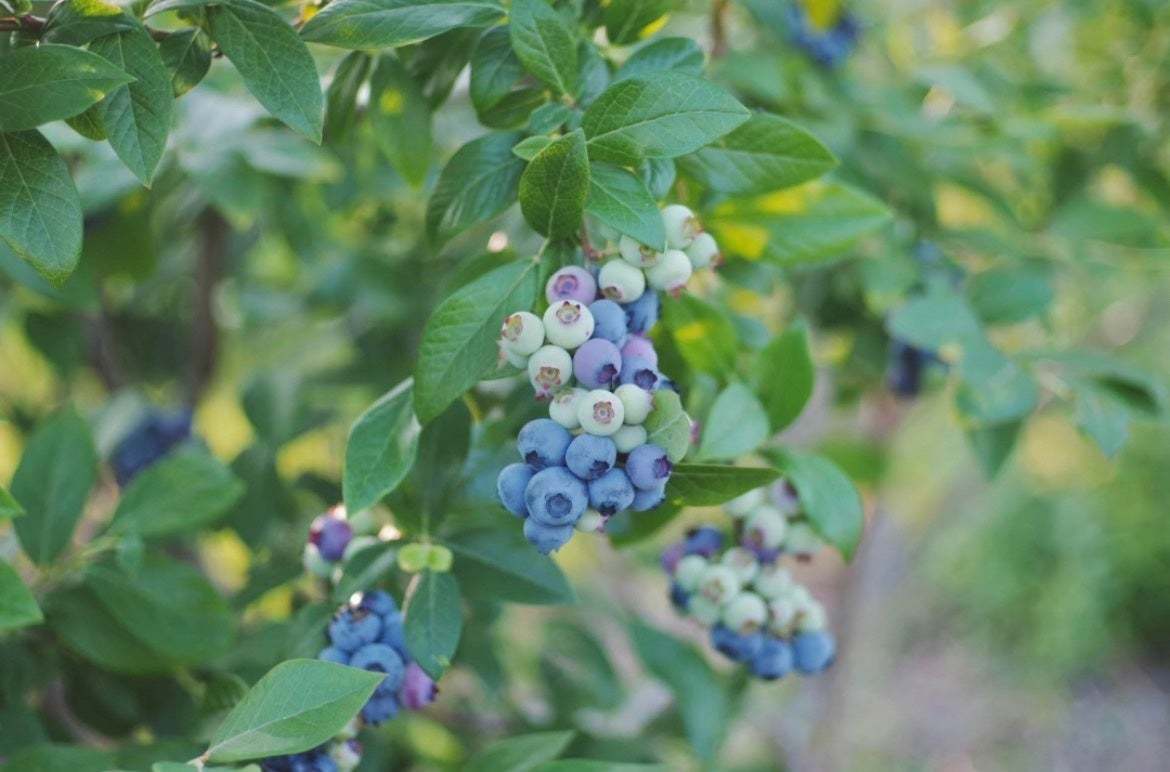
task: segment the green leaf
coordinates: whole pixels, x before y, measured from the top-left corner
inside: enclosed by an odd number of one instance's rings
[[[100,37],[136,29],[140,26],[133,18],[116,5],[99,0],[66,0],[53,5],[46,16],[44,32],[41,39],[46,43],[58,43],[77,46],[83,46]]]
[[[45,611],[48,623],[57,637],[71,650],[86,660],[112,672],[132,674],[147,674],[168,672],[173,664],[137,638],[110,613],[97,599],[92,591],[83,586],[53,593],[45,601]]]
[[[606,524],[605,534],[614,547],[624,547],[641,542],[657,533],[676,518],[684,509],[669,501],[648,512],[635,512],[628,510],[614,515]]]
[[[437,682],[449,665],[458,645],[462,629],[462,607],[458,584],[453,574],[423,571],[405,609],[405,634],[407,647],[412,657]]]
[[[189,11],[209,6],[220,5],[225,0],[157,0],[151,3],[143,15],[146,18],[164,12],[185,10]]]
[[[983,336],[979,321],[961,296],[948,291],[913,298],[890,315],[886,325],[891,336],[901,341],[927,351],[936,352],[944,346],[964,345]]]
[[[1022,422],[1014,422],[969,428],[965,434],[981,466],[988,477],[994,477],[1002,467],[1014,448],[1022,426]]]
[[[608,40],[614,45],[628,45],[637,41],[646,27],[670,11],[674,5],[674,0],[626,0],[622,2],[613,2],[604,4],[603,17]]]
[[[388,53],[380,56],[370,82],[369,114],[380,148],[391,164],[408,183],[417,188],[425,181],[430,165],[432,146],[430,108],[416,81],[397,58]]]
[[[1074,418],[1078,429],[1097,444],[1104,455],[1114,458],[1124,446],[1129,436],[1130,414],[1126,407],[1119,401],[1107,393],[1088,385],[1076,389]]]
[[[97,473],[97,455],[87,422],[71,409],[66,409],[40,425],[27,442],[23,455],[11,483],[11,492],[26,510],[26,515],[13,521],[23,549],[33,562],[43,566],[52,561],[69,542]]]
[[[575,114],[573,108],[558,102],[547,102],[533,111],[529,117],[528,130],[539,134],[546,134],[559,131],[561,127],[572,119]]]
[[[551,143],[536,155],[522,174],[519,185],[519,197],[522,214],[535,231],[551,239],[558,240],[573,237],[579,230],[589,190],[590,173],[584,134],[578,129]]]
[[[411,0],[336,0],[325,7],[305,24],[301,34],[308,41],[352,49],[374,49],[396,47],[419,42],[459,27],[481,27],[490,25],[504,14],[502,6],[494,0],[430,0],[422,2]]]
[[[16,132],[33,129],[42,124],[79,114],[117,88],[133,80],[133,76],[113,65],[100,56],[80,48],[66,45],[44,44],[11,49],[3,54],[0,69],[0,132]]]
[[[159,45],[159,53],[170,74],[171,89],[174,96],[182,96],[199,83],[206,76],[211,64],[211,40],[200,28],[176,31],[167,36]]]
[[[677,171],[675,162],[670,159],[647,159],[639,165],[638,173],[653,198],[657,200],[664,198],[669,193],[677,178]]]
[[[645,625],[636,622],[631,628],[633,642],[640,658],[649,671],[668,686],[674,695],[677,708],[682,718],[688,740],[696,753],[707,761],[714,761],[726,734],[731,714],[731,700],[726,688],[701,655],[693,646]]]
[[[851,560],[860,539],[864,525],[864,516],[860,496],[850,480],[834,463],[820,456],[786,451],[781,455],[780,469],[797,492],[803,509],[814,530],[827,541],[838,549],[847,560]]]
[[[838,164],[833,154],[811,134],[783,118],[765,113],[755,113],[749,120],[711,145],[678,160],[679,169],[710,190],[732,196],[755,195],[791,187],[823,175]]]
[[[648,434],[647,441],[658,445],[664,449],[673,463],[680,463],[691,445],[691,420],[683,408],[678,394],[672,390],[664,389],[654,392],[652,410],[643,424]]]
[[[147,537],[167,535],[199,529],[226,514],[244,493],[244,484],[229,469],[202,449],[186,448],[170,454],[138,475],[124,491],[114,515],[111,527],[114,532],[132,532]]]
[[[724,135],[749,118],[749,112],[724,89],[706,80],[678,73],[669,72],[627,79],[615,83],[605,90],[584,114],[582,126],[588,139],[590,159],[616,162],[621,165],[635,165],[646,157],[674,157],[693,152]]]
[[[455,555],[453,571],[465,593],[473,591],[496,600],[527,604],[558,605],[573,604],[576,599],[571,586],[552,559],[538,553],[524,537],[519,528],[510,523],[511,527],[505,529],[485,528],[463,531],[443,541]]]
[[[421,428],[415,414],[413,381],[407,379],[381,397],[354,422],[347,440],[342,484],[344,501],[349,512],[356,513],[375,504],[402,481],[413,466],[418,448],[418,439]]]
[[[546,103],[547,92],[540,88],[530,87],[512,91],[505,95],[498,104],[488,110],[477,113],[480,122],[489,127],[500,129],[513,129],[525,126],[529,121],[533,112]]]
[[[15,252],[30,263],[41,275],[55,285],[60,286],[76,267],[82,244],[82,213],[80,200],[65,163],[39,132],[28,131],[0,135],[0,238]]]
[[[228,715],[213,735],[206,756],[212,763],[228,763],[301,752],[320,745],[338,733],[358,712],[372,694],[385,675],[320,660],[296,659],[280,663],[256,683]]]
[[[565,750],[575,735],[574,730],[531,733],[503,739],[493,743],[478,753],[465,763],[462,768],[464,772],[529,772],[542,763],[555,759]]]
[[[1039,389],[1029,373],[982,338],[973,338],[965,344],[958,370],[960,385],[956,393],[956,405],[965,419],[980,424],[1011,422],[1024,417],[1035,407],[1039,398]]]
[[[463,401],[455,401],[424,427],[419,439],[418,456],[410,475],[390,503],[399,526],[414,533],[429,534],[437,530],[451,503],[458,496],[464,465],[469,453],[472,431],[472,418],[470,410]]]
[[[644,764],[586,759],[562,759],[545,763],[533,769],[533,772],[665,772],[670,768],[663,764]]]
[[[1053,290],[1046,272],[1026,266],[1013,266],[988,270],[975,275],[968,283],[967,292],[971,307],[985,324],[1013,324],[1044,313],[1053,300]]]
[[[753,369],[755,389],[765,407],[773,431],[781,431],[799,417],[812,394],[815,383],[815,368],[810,350],[807,329],[803,322],[798,321],[770,341],[766,347],[757,354]]]
[[[496,342],[503,319],[515,310],[531,308],[537,293],[538,262],[523,259],[498,268],[457,290],[441,302],[432,314],[423,333],[415,375],[415,409],[421,421],[427,423],[442,412],[453,401],[494,369],[498,355]]]
[[[768,417],[756,396],[747,386],[741,383],[732,383],[718,395],[704,423],[699,452],[701,458],[711,460],[731,460],[757,449],[769,436]]]
[[[577,41],[573,31],[562,17],[544,0],[512,0],[509,29],[513,48],[520,61],[526,69],[558,94],[574,94],[578,69],[577,54]]]
[[[667,501],[676,506],[718,506],[743,494],[774,482],[780,475],[778,470],[768,467],[747,467],[701,464],[681,464],[674,467],[669,480],[667,490]]]
[[[693,39],[678,37],[667,37],[658,39],[638,48],[620,67],[615,76],[615,81],[644,76],[660,72],[676,72],[700,77],[706,60],[703,51]]]
[[[551,137],[540,135],[526,138],[513,147],[512,151],[516,156],[525,160],[530,161],[542,150],[555,140]]]
[[[358,121],[358,97],[362,87],[369,77],[374,61],[370,54],[360,51],[354,51],[346,55],[338,64],[326,93],[326,106],[324,136],[326,142],[337,143],[345,139]]]
[[[92,42],[89,49],[133,76],[135,80],[110,92],[97,106],[97,116],[116,154],[145,185],[149,186],[165,149],[171,121],[174,97],[171,77],[155,44],[144,28],[137,28],[100,38]]]
[[[10,520],[21,516],[25,514],[24,510],[16,499],[0,484],[0,521]]]
[[[453,155],[442,171],[427,206],[426,218],[427,230],[431,238],[441,243],[474,224],[486,220],[507,209],[517,199],[519,179],[525,168],[525,163],[510,151],[523,136],[515,132],[497,132],[483,136],[464,145]]]
[[[5,772],[109,772],[114,760],[109,752],[81,746],[50,743],[40,743],[22,749],[8,758],[4,768]]]
[[[7,632],[43,622],[43,616],[30,590],[26,587],[18,573],[6,562],[0,560],[0,632]]]
[[[692,369],[721,378],[734,371],[737,346],[737,338],[734,327],[728,318],[718,309],[692,295],[685,294],[677,298],[663,298],[663,318],[682,357]]]
[[[525,74],[523,66],[512,48],[509,25],[501,25],[488,30],[481,36],[471,57],[469,92],[477,113],[481,114],[500,103]]]
[[[1096,352],[1079,350],[1037,352],[1033,357],[1057,364],[1063,369],[1069,379],[1084,380],[1118,400],[1133,412],[1146,418],[1161,419],[1168,412],[1166,388],[1162,382],[1148,373],[1112,356]]]
[[[230,0],[224,4],[207,8],[209,33],[224,54],[235,66],[248,89],[271,114],[299,133],[319,144],[322,138],[324,101],[314,61],[305,44],[289,24],[271,8],[253,0]]]
[[[608,226],[658,251],[665,251],[665,233],[661,214],[655,201],[641,180],[625,169],[609,164],[597,162],[590,165],[590,190],[585,210]]]

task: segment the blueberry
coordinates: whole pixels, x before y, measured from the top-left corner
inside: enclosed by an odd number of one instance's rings
[[[632,333],[643,334],[649,331],[658,321],[660,310],[660,300],[657,292],[646,291],[637,299],[624,305],[628,331]]]
[[[646,271],[647,280],[652,288],[669,292],[676,293],[682,289],[690,278],[693,272],[693,268],[688,255],[679,249],[668,249],[659,263]]]
[[[545,526],[553,527],[572,526],[588,506],[588,497],[586,485],[568,470],[562,467],[552,467],[536,473],[526,487],[525,498],[530,517]]]
[[[566,465],[572,473],[583,480],[595,480],[611,470],[616,462],[617,452],[616,446],[612,439],[583,433],[572,440],[565,457]]]
[[[316,659],[332,662],[339,664],[345,665],[349,664],[350,654],[343,650],[335,646],[329,646],[319,652]]]
[[[633,384],[647,391],[654,391],[659,385],[661,377],[655,365],[649,360],[643,357],[634,356],[622,359],[619,377],[621,384]]]
[[[685,612],[687,608],[689,600],[689,593],[677,583],[672,583],[670,589],[670,600],[673,606],[681,612]]]
[[[565,349],[555,345],[544,345],[529,357],[526,364],[529,379],[539,399],[546,399],[570,382],[572,375],[572,357]]]
[[[798,634],[793,640],[794,663],[797,670],[805,674],[813,674],[821,672],[831,665],[835,656],[835,640],[831,633],[823,630]]]
[[[572,439],[568,430],[551,419],[536,419],[527,423],[518,433],[517,444],[521,456],[528,465],[537,470],[563,465],[565,453]]]
[[[892,340],[890,347],[886,378],[888,387],[896,396],[909,399],[920,394],[923,374],[929,355],[922,350],[898,340]]]
[[[622,402],[624,407],[624,422],[629,425],[637,425],[643,423],[653,408],[653,395],[648,391],[634,384],[622,384],[615,389],[615,393]]]
[[[611,516],[626,509],[633,503],[635,496],[635,489],[624,471],[616,468],[607,472],[599,478],[588,483],[588,491],[589,505],[605,516]]]
[[[402,683],[398,695],[399,702],[409,710],[418,710],[432,703],[438,694],[438,688],[433,679],[414,661],[407,665]]]
[[[543,317],[545,334],[549,343],[567,349],[575,349],[591,338],[595,324],[590,310],[584,303],[573,300],[559,300],[549,306]]]
[[[382,623],[378,616],[361,610],[346,609],[336,616],[329,625],[328,634],[333,645],[346,652],[352,652],[376,640],[381,632]]]
[[[543,322],[531,312],[522,311],[510,315],[504,319],[501,329],[500,346],[506,351],[521,357],[527,357],[533,354],[543,345],[545,336]]]
[[[382,630],[377,642],[393,647],[405,661],[410,659],[407,648],[405,637],[404,618],[402,612],[395,612],[383,617]]]
[[[631,335],[622,347],[620,351],[623,361],[630,358],[640,357],[648,361],[652,367],[657,368],[658,364],[658,355],[651,341],[641,335]]]
[[[626,234],[619,239],[618,247],[620,257],[634,267],[645,269],[657,264],[663,254],[641,243]]]
[[[792,670],[794,662],[793,648],[787,641],[771,636],[766,636],[760,649],[751,660],[749,664],[752,673],[758,677],[767,680],[774,680],[782,677]]]
[[[563,526],[547,526],[529,517],[524,523],[523,532],[528,541],[540,552],[546,555],[553,551],[557,550],[570,540],[575,530],[571,525]]]
[[[589,306],[595,322],[593,337],[607,340],[620,347],[625,343],[628,337],[628,325],[626,312],[621,305],[611,300],[604,299],[596,301]]]
[[[513,463],[503,468],[497,477],[497,494],[504,507],[513,514],[523,518],[528,514],[524,498],[525,489],[535,472],[532,467],[524,463]]]
[[[326,561],[335,562],[341,559],[353,536],[353,530],[343,515],[334,509],[315,518],[310,526],[309,540],[318,550],[321,555]]]
[[[642,512],[654,509],[664,502],[665,498],[665,492],[666,482],[662,481],[657,487],[650,489],[635,489],[635,496],[629,508],[636,512]]]
[[[621,367],[621,356],[616,344],[601,338],[594,338],[587,341],[578,348],[573,357],[573,366],[574,374],[580,384],[589,389],[608,388],[617,377]]]
[[[730,659],[737,662],[747,662],[752,660],[764,646],[765,635],[759,632],[743,635],[732,630],[720,624],[712,628],[711,635],[712,646]]]
[[[679,250],[689,247],[693,240],[701,231],[699,223],[692,210],[683,205],[675,204],[664,207],[661,212],[668,247]]]
[[[395,695],[389,694],[372,696],[361,710],[361,716],[366,723],[372,725],[378,725],[394,717],[400,708]]]
[[[635,487],[647,491],[656,490],[669,479],[673,467],[664,449],[653,443],[640,446],[629,453],[625,468],[630,480]]]
[[[630,264],[621,259],[615,259],[608,262],[603,266],[598,276],[598,284],[605,298],[621,303],[630,303],[640,298],[646,291],[645,275],[641,269]]]
[[[723,534],[716,528],[709,526],[703,526],[689,532],[684,543],[686,554],[697,554],[709,558],[721,550],[723,546]]]
[[[359,608],[368,611],[381,617],[385,617],[398,611],[398,607],[393,597],[384,591],[380,590],[372,590],[364,593],[359,604]]]
[[[699,234],[685,251],[694,270],[698,270],[709,266],[714,263],[716,265],[722,260],[717,243],[713,236],[705,232]]]
[[[680,560],[685,556],[684,545],[680,542],[672,545],[667,548],[661,553],[660,560],[660,564],[664,571],[670,574],[674,574]]]
[[[556,271],[547,281],[545,293],[549,304],[562,300],[573,300],[587,304],[591,303],[597,296],[597,284],[593,275],[584,268],[577,266],[567,266]]]
[[[372,643],[358,649],[353,655],[349,663],[350,666],[370,671],[385,673],[386,677],[379,686],[379,692],[392,692],[397,690],[401,683],[405,672],[405,664],[400,654],[391,646],[381,643]]]
[[[159,460],[177,445],[190,437],[192,416],[189,410],[166,412],[152,410],[119,441],[112,454],[111,460],[118,486],[125,486],[139,473]]]
[[[587,433],[600,436],[611,436],[622,428],[624,420],[624,405],[616,395],[606,389],[595,389],[587,393],[578,404],[577,417],[581,427]]]

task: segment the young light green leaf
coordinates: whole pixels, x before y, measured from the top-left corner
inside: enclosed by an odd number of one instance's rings
[[[1097,444],[1103,454],[1108,457],[1115,457],[1124,446],[1129,436],[1130,413],[1122,403],[1110,395],[1088,384],[1082,384],[1076,391],[1074,417],[1078,429]]]
[[[279,664],[260,679],[230,713],[212,736],[206,759],[214,763],[228,763],[301,752],[317,746],[334,736],[358,713],[385,675],[320,660],[294,659]]]
[[[583,132],[579,129],[554,141],[538,153],[528,165],[521,177],[519,185],[519,197],[522,214],[535,231],[551,239],[559,240],[573,237],[579,231],[589,190],[590,171]]]
[[[38,565],[45,565],[54,559],[69,542],[90,490],[97,476],[97,455],[88,426],[84,419],[71,409],[66,409],[42,423],[29,439],[11,484],[11,492],[24,508],[27,515],[12,521],[26,555]]]
[[[0,560],[0,633],[38,624],[43,620],[43,616],[31,592],[25,585],[18,573],[6,562]]]
[[[498,356],[497,340],[502,319],[516,310],[531,307],[536,297],[539,263],[525,259],[497,268],[456,291],[442,301],[432,314],[423,333],[415,376],[415,409],[422,423],[429,422],[474,384],[490,373],[496,365]]]
[[[702,464],[679,464],[673,470],[667,486],[667,501],[677,506],[718,506],[754,489],[766,486],[780,477],[779,471],[769,467],[748,467]]]
[[[405,610],[405,633],[407,648],[419,666],[437,681],[447,669],[458,645],[462,627],[462,604],[458,583],[450,572],[438,573],[424,570],[408,601]]]
[[[915,297],[893,312],[887,320],[886,327],[892,337],[926,351],[935,352],[945,346],[964,345],[983,336],[979,322],[961,295],[953,292],[936,292],[931,294]]]
[[[196,448],[183,448],[169,455],[139,474],[124,491],[114,515],[111,529],[117,533],[133,532],[145,537],[158,536],[194,530],[214,521],[228,512],[244,493],[244,484],[230,470],[204,450]]]
[[[94,40],[89,50],[105,58],[134,77],[135,81],[111,91],[97,106],[97,117],[116,154],[145,185],[149,186],[164,151],[170,126],[174,99],[171,77],[154,42],[144,28],[138,27]]]
[[[724,135],[748,119],[750,113],[724,89],[704,79],[673,72],[664,72],[620,81],[608,87],[584,113],[582,127],[588,139],[590,157],[594,160],[612,161],[621,165],[633,165],[648,157],[674,157],[693,152]]]
[[[529,772],[540,764],[555,759],[563,752],[575,735],[574,730],[531,733],[503,739],[493,743],[475,755],[463,765],[463,772]]]
[[[964,343],[962,359],[958,368],[960,385],[955,395],[957,408],[967,421],[979,425],[1007,423],[1025,417],[1035,406],[1039,398],[1039,390],[1033,378],[1024,368],[1003,354],[983,337],[973,337]]]
[[[324,101],[314,61],[305,44],[287,22],[271,8],[253,0],[228,0],[223,4],[209,7],[206,12],[211,37],[239,72],[249,90],[271,114],[299,133],[319,144],[322,138]]]
[[[773,431],[781,431],[799,417],[812,394],[815,382],[815,368],[810,350],[807,329],[803,322],[797,321],[771,340],[757,356],[753,368],[754,386],[767,412]]]
[[[117,88],[134,80],[133,76],[94,53],[70,45],[45,44],[11,49],[3,54],[3,65],[0,69],[0,132],[9,133],[33,129],[42,124],[79,114]]]
[[[702,50],[693,39],[680,37],[665,37],[653,41],[639,48],[624,62],[615,75],[615,81],[644,76],[655,73],[671,71],[700,77],[703,70],[705,58]]]
[[[441,243],[474,224],[488,219],[508,208],[517,198],[519,180],[525,168],[525,163],[511,152],[512,148],[523,136],[517,132],[497,132],[483,136],[464,145],[453,155],[442,171],[427,206],[426,218],[427,230],[431,238]]]
[[[0,521],[4,521],[19,517],[23,515],[24,511],[19,503],[4,486],[0,485]]]
[[[577,42],[573,31],[562,17],[544,0],[513,0],[510,11],[510,22],[509,27],[513,50],[526,69],[558,94],[572,94],[575,90],[578,69],[577,56]]]
[[[211,65],[211,41],[201,29],[190,29],[171,32],[159,45],[159,53],[170,74],[171,89],[174,96],[181,96],[189,91],[205,77]]]
[[[342,483],[343,497],[348,511],[357,512],[370,507],[395,488],[405,477],[414,463],[418,447],[418,439],[421,428],[415,414],[413,382],[409,378],[381,397],[354,422],[348,437]]]
[[[559,102],[547,102],[530,113],[528,124],[528,130],[537,134],[547,134],[559,131],[562,126],[573,118],[574,110],[567,105]]]
[[[525,74],[523,66],[513,50],[508,25],[501,25],[488,30],[481,36],[471,57],[469,92],[477,113],[482,113],[496,106],[506,96]]]
[[[537,552],[525,539],[519,529],[480,528],[457,533],[444,542],[455,555],[453,571],[465,592],[475,592],[502,601],[530,604],[565,605],[574,603],[576,598],[566,578],[552,559]]]
[[[714,143],[678,160],[678,164],[682,171],[712,191],[733,196],[759,194],[791,187],[823,175],[837,165],[834,155],[811,134],[783,118],[765,113],[755,113],[747,121]]]
[[[143,16],[146,18],[161,13],[170,11],[191,10],[222,4],[225,0],[156,0],[149,5]]]
[[[526,138],[513,147],[512,152],[518,157],[530,162],[541,151],[553,142],[553,138],[543,135],[539,135]]]
[[[803,510],[814,529],[827,541],[838,549],[847,561],[852,559],[864,527],[864,516],[860,496],[850,480],[834,463],[820,456],[786,451],[780,457],[780,468],[797,492]]]
[[[704,423],[699,450],[700,458],[711,460],[732,460],[756,449],[766,440],[770,432],[767,414],[752,390],[742,383],[732,383],[718,395]]]
[[[139,27],[134,18],[117,5],[100,0],[65,0],[53,5],[46,16],[42,41],[46,43],[58,43],[77,46],[83,46],[100,37],[135,29]]]
[[[1053,289],[1046,272],[1028,266],[1012,266],[987,270],[975,275],[968,281],[967,294],[972,308],[985,324],[1013,324],[1044,313],[1053,300]]]
[[[737,345],[737,337],[733,325],[725,315],[712,305],[692,295],[684,294],[680,298],[663,298],[663,317],[681,355],[691,368],[721,378],[734,371]]]
[[[655,201],[641,180],[625,169],[601,162],[590,165],[590,190],[585,210],[609,227],[661,252],[665,249],[665,232],[661,214]]]
[[[691,445],[691,420],[683,408],[678,394],[674,390],[664,389],[655,392],[653,398],[653,407],[644,424],[648,434],[648,442],[656,444],[663,448],[673,463],[680,463]]]
[[[30,263],[45,279],[59,287],[76,267],[82,243],[82,213],[80,200],[65,163],[38,131],[0,133],[0,238],[15,252]]]
[[[408,183],[417,188],[425,181],[430,165],[432,145],[430,108],[415,79],[393,54],[387,53],[380,56],[370,82],[369,116],[381,149],[391,164]]]
[[[305,24],[301,34],[306,40],[349,49],[375,49],[396,47],[419,42],[459,27],[481,27],[490,25],[503,15],[503,7],[495,0],[337,0],[326,6]]]

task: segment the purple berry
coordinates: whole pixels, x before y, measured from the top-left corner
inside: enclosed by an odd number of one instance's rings
[[[623,360],[634,358],[641,358],[649,361],[652,367],[657,368],[658,364],[658,356],[652,342],[648,339],[639,335],[631,335],[626,342],[621,348],[620,352]]]
[[[326,561],[335,562],[341,559],[353,536],[352,528],[342,514],[340,508],[334,508],[328,512],[315,518],[310,526],[309,540],[318,550],[321,555]]]
[[[672,545],[663,551],[660,558],[660,563],[664,571],[673,575],[679,562],[685,555],[685,549],[683,543],[680,542]]]
[[[573,368],[574,374],[580,384],[587,389],[609,388],[621,370],[622,360],[619,350],[615,344],[603,338],[594,338],[587,341],[578,348],[573,357]]]
[[[605,516],[611,516],[628,508],[635,499],[635,489],[624,471],[616,468],[607,472],[599,478],[588,483],[588,491],[589,505]]]
[[[641,334],[646,332],[654,326],[659,316],[660,303],[658,293],[651,291],[646,291],[639,298],[624,306],[629,332]]]
[[[538,522],[533,517],[524,521],[523,532],[528,541],[540,552],[546,555],[560,548],[570,540],[574,533],[573,525],[559,526],[551,526]]]
[[[621,359],[621,368],[619,378],[621,384],[634,384],[647,391],[653,391],[659,387],[661,379],[655,364],[645,357],[633,356]]]
[[[633,485],[642,490],[657,490],[670,476],[673,466],[664,449],[655,444],[649,443],[640,446],[631,451],[627,459],[625,469]]]
[[[581,303],[588,304],[592,303],[597,296],[597,283],[593,275],[586,269],[576,266],[568,266],[557,271],[550,277],[546,285],[546,298],[550,304],[554,303],[559,300],[574,300]]]
[[[541,418],[529,422],[520,430],[517,440],[517,445],[521,456],[528,465],[537,470],[563,465],[565,453],[572,438],[568,430],[551,419]]]
[[[532,467],[524,463],[513,463],[503,468],[497,477],[497,494],[502,504],[508,511],[517,516],[523,518],[528,515],[524,497],[526,487],[536,472]]]
[[[592,303],[589,307],[595,322],[593,337],[607,340],[620,347],[627,341],[628,335],[627,318],[626,313],[620,304],[608,299],[603,299]]]
[[[406,708],[412,710],[418,710],[425,707],[434,701],[438,693],[438,687],[432,678],[414,661],[407,665],[402,683],[398,693],[398,700]]]
[[[572,473],[582,480],[595,480],[611,470],[616,462],[617,454],[616,445],[610,438],[587,434],[582,434],[573,439],[566,453],[566,465]]]
[[[685,551],[687,555],[695,554],[710,558],[723,548],[723,534],[718,530],[709,526],[704,526],[688,532],[684,545]]]
[[[552,467],[537,473],[530,481],[526,488],[525,499],[530,518],[545,526],[553,527],[572,526],[588,506],[588,496],[585,484],[568,470],[562,467]]]
[[[767,636],[759,650],[750,661],[749,666],[753,674],[760,678],[767,680],[774,680],[782,677],[792,670],[794,663],[793,647],[787,642],[778,638]]]

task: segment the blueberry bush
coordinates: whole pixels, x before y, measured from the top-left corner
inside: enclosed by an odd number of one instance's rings
[[[848,572],[883,510],[883,474],[899,427],[922,401],[944,405],[931,433],[961,438],[976,486],[995,486],[1028,434],[1058,417],[1110,459],[1167,412],[1162,373],[1123,349],[1138,335],[1117,290],[1121,271],[1145,271],[1169,249],[1170,170],[1165,162],[1168,14],[1158,1],[938,3],[924,20],[910,4],[824,0],[55,0],[0,0],[0,762],[5,770],[607,770],[724,768],[739,714],[758,691],[769,706],[803,683],[846,678],[832,667],[863,642],[838,634],[849,612],[810,570]],[[943,554],[941,578],[978,608],[1000,608],[975,567]],[[1055,37],[1101,25],[1113,31],[1116,50],[1073,38],[1073,55],[1051,56]],[[1100,333],[1071,318],[1070,296],[1104,319]]]

